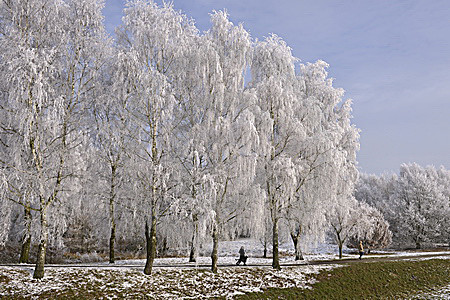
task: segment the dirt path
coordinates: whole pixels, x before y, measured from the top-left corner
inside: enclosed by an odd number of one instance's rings
[[[424,259],[439,258],[450,259],[450,252],[446,252],[441,254],[424,254],[424,253],[415,255],[372,257],[369,255],[363,256],[362,260],[355,258],[350,258],[327,260],[314,260],[291,263],[287,262],[281,263],[281,267],[290,267],[310,265],[339,264],[364,263],[387,261],[409,260],[418,259]],[[144,263],[140,264],[46,264],[45,268],[120,268],[139,269],[144,267]],[[210,264],[197,264],[187,263],[185,264],[158,264],[154,265],[154,268],[210,268]],[[252,264],[250,263],[245,266],[237,266],[234,264],[219,264],[218,268],[229,267],[270,267],[272,263],[262,264]],[[34,264],[0,264],[3,267],[34,267]]]

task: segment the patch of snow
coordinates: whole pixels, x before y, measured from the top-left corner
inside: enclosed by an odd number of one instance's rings
[[[421,293],[411,298],[411,300],[413,299],[417,299],[442,300],[449,300],[450,298],[450,285],[448,285],[446,286],[431,292]]]

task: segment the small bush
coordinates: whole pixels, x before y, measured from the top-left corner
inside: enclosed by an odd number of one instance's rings
[[[104,260],[104,258],[100,256],[96,251],[89,253],[85,253],[80,256],[80,261],[83,262],[87,263],[88,262],[99,262]]]

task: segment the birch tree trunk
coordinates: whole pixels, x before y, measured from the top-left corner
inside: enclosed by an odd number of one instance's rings
[[[148,224],[146,221],[146,227],[145,231],[146,241],[147,251],[146,264],[144,270],[144,274],[149,275],[151,275],[153,266],[154,260],[156,256],[156,219],[157,221],[156,215],[156,211],[153,207],[152,209],[151,226],[149,231]]]
[[[300,247],[299,243],[300,233],[302,231],[298,230],[294,232],[291,232],[290,234],[294,245],[295,255],[295,260],[304,260],[303,254]]]
[[[115,183],[116,171],[116,167],[115,165],[111,165],[111,176],[110,197],[109,205],[110,221],[110,232],[109,253],[109,263],[115,263],[115,250],[114,252],[115,245],[116,229],[115,216],[114,211],[115,213],[115,207],[114,205],[116,193],[115,195]]]
[[[48,230],[47,211],[47,207],[41,202],[45,201],[41,197],[40,226],[41,224],[40,241],[36,264],[34,272],[33,277],[37,279],[40,279],[44,277],[44,267],[45,263],[46,253],[48,242]]]
[[[197,215],[194,215],[193,218],[193,225],[194,227],[192,235],[191,246],[189,260],[189,262],[196,262],[197,252],[196,250],[198,233],[198,219]]]
[[[273,246],[273,256],[272,267],[275,269],[279,270],[281,269],[279,261],[279,256],[278,237],[278,217],[275,216],[275,217],[273,221],[273,242],[272,240]]]
[[[32,219],[30,203],[28,201],[24,207],[24,219],[25,229],[22,240],[21,252],[20,256],[19,263],[28,263],[29,259],[29,255],[31,244],[31,225]]]
[[[114,221],[114,219],[112,219],[111,222],[111,231],[109,245],[109,263],[115,263],[115,249],[114,251],[115,245],[115,239],[116,225]]]
[[[214,226],[213,233],[212,232],[213,243],[213,247],[211,255],[212,262],[212,266],[211,269],[213,273],[217,273],[218,267],[217,265],[218,261],[218,245],[219,243],[217,226]]]
[[[336,232],[336,237],[338,245],[339,251],[339,259],[343,258],[342,257],[343,249],[343,242],[344,242],[341,237],[339,232]]]
[[[264,239],[264,245],[263,254],[263,258],[267,258],[267,241],[268,240]]]

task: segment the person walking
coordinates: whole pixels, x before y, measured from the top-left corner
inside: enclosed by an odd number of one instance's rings
[[[245,255],[245,251],[243,246],[242,246],[239,251],[239,254],[240,256],[236,264],[236,265],[240,265],[241,262],[243,262],[245,266],[246,264],[247,258],[249,258]]]
[[[360,261],[361,260],[364,253],[364,250],[363,245],[361,240],[359,243],[358,249],[359,253],[360,256],[359,257]]]

